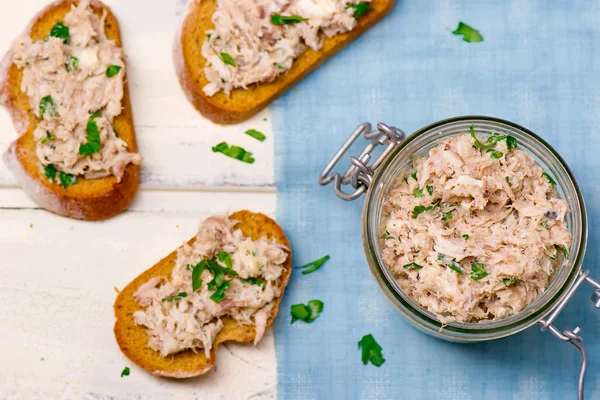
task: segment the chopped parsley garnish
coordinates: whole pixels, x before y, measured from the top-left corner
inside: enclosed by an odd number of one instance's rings
[[[39,109],[41,118],[44,119],[46,113],[48,113],[51,117],[55,117],[59,114],[57,114],[54,102],[51,96],[49,95],[44,97],[40,100],[40,102]]]
[[[389,233],[390,232],[386,230],[386,232],[385,233],[381,235],[380,239],[386,240],[389,239],[396,239]]]
[[[469,235],[467,234],[463,234],[462,237],[464,240],[468,240],[469,239]]]
[[[228,253],[224,251],[217,253],[217,259],[221,262],[225,264],[227,268],[232,268],[232,264],[231,259]]]
[[[364,2],[359,2],[361,3],[348,3],[346,4],[346,8],[352,8],[354,9],[354,13],[353,15],[355,19],[358,19],[371,9],[371,7],[368,3]]]
[[[505,180],[510,187],[512,187],[512,184],[510,179],[507,175],[505,178]]]
[[[518,278],[503,278],[502,280],[504,285],[507,287],[509,287],[513,285],[518,282]]]
[[[423,268],[424,267],[414,262],[411,262],[411,263],[403,265],[403,268],[411,270],[418,270]]]
[[[449,220],[453,218],[453,210],[446,212],[441,215],[443,215],[442,218],[443,221]]]
[[[547,221],[543,221],[541,224],[541,225],[544,229],[549,230],[549,227]]]
[[[470,134],[474,142],[474,146],[481,149],[491,153],[491,157],[497,159],[502,157],[503,153],[493,150],[497,143],[505,139],[507,143],[507,148],[509,152],[518,146],[517,142],[515,137],[508,135],[495,135],[489,136],[484,144],[479,140],[475,134],[474,130],[474,126],[472,123],[470,126]]]
[[[548,173],[544,172],[541,174],[547,179],[551,186],[555,186],[557,184],[556,182]]]
[[[308,302],[308,305],[300,304],[296,304],[291,306],[290,314],[292,315],[291,324],[293,324],[297,320],[302,320],[308,323],[312,323],[319,315],[322,311],[324,306],[323,302],[315,299]]]
[[[425,197],[424,196],[423,190],[418,188],[414,191],[414,197],[421,198]]]
[[[509,136],[506,137],[507,147],[508,151],[510,151],[518,147],[518,145],[517,141],[515,137],[509,135]]]
[[[266,136],[261,132],[254,129],[250,129],[244,132],[246,134],[262,142],[266,139]]]
[[[552,260],[556,260],[558,257],[558,253],[561,252],[563,253],[565,259],[566,258],[568,257],[568,250],[565,248],[567,247],[555,245],[556,252],[555,253],[551,258]]]
[[[277,68],[281,70],[285,70],[285,66],[281,65],[283,64],[277,63],[275,64]],[[265,120],[266,122],[266,119]]]
[[[52,140],[56,140],[56,137],[53,135],[48,131],[47,132],[46,138],[42,139],[41,144],[45,144],[47,141]]]
[[[94,112],[90,117],[86,125],[86,135],[87,143],[80,145],[79,150],[79,155],[90,155],[100,151],[100,132],[95,119],[101,117],[101,114],[98,112]]]
[[[232,56],[227,53],[224,53],[224,52],[219,55],[224,64],[229,65],[234,67],[238,67],[237,66]]]
[[[257,278],[249,278],[245,280],[243,280],[247,283],[254,285],[262,286],[263,290],[266,286],[266,282],[263,281]]]
[[[253,157],[251,152],[248,152],[244,149],[238,146],[233,146],[235,145],[229,146],[226,142],[222,142],[212,148],[212,151],[221,153],[227,156],[238,160],[247,163],[252,164],[255,160]]]
[[[193,268],[192,271],[192,290],[195,291],[201,288],[202,282],[201,276],[205,269],[207,269],[207,264],[206,260],[202,260],[197,264],[193,266],[189,265],[188,264],[187,269]]]
[[[226,298],[226,294],[225,293],[226,289],[230,286],[231,282],[229,281],[225,281],[227,282],[222,283],[218,289],[210,296],[210,299],[214,301],[215,303],[219,303]]]
[[[53,164],[49,164],[45,166],[43,166],[45,173],[45,175],[48,179],[53,180],[54,180],[58,171],[54,165]]]
[[[125,367],[122,372],[121,375],[121,377],[128,376],[130,375],[130,369],[129,367]]]
[[[412,172],[410,176],[416,181],[418,180],[417,178],[417,174],[416,172]]]
[[[176,295],[166,297],[161,300],[163,302],[167,301],[170,302],[178,301],[182,299],[187,297],[187,293],[185,292],[181,292]]]
[[[358,343],[358,349],[361,350],[361,359],[364,365],[368,365],[367,364],[369,360],[374,366],[379,367],[385,362],[385,360],[382,355],[382,350],[381,346],[377,343],[372,334],[369,334],[364,336]]]
[[[75,176],[70,174],[65,173],[62,171],[59,172],[59,177],[61,185],[65,189],[76,182],[77,180]]]
[[[111,78],[112,77],[116,75],[121,69],[123,67],[116,65],[111,65],[107,68],[106,73],[107,77]]]
[[[447,265],[452,270],[462,275],[463,274],[463,270],[461,269],[459,265],[458,265],[453,261]]]
[[[69,31],[69,27],[65,25],[64,24],[63,22],[59,22],[53,26],[50,33],[50,36],[55,37],[62,39],[64,44],[67,44],[70,35]]]
[[[79,60],[77,57],[71,56],[67,64],[66,63],[66,68],[68,72],[71,72],[78,69]]]
[[[405,177],[403,177],[403,181],[408,184],[408,179],[405,175]]]
[[[433,195],[434,189],[434,187],[429,185],[428,186],[427,184],[426,189],[429,194],[429,195]]]
[[[471,279],[475,280],[479,280],[488,275],[489,274],[485,271],[483,263],[477,261],[473,262],[472,267],[470,274]]]
[[[321,268],[322,266],[330,257],[329,255],[325,255],[325,256],[317,260],[311,262],[307,264],[296,268],[301,269],[303,269],[308,268],[302,272],[303,275],[311,273]]]
[[[432,210],[438,207],[438,205],[437,204],[433,204],[429,206],[418,205],[420,206],[415,206],[412,212],[412,218],[414,219],[418,217],[421,213]]]
[[[462,22],[459,22],[457,29],[451,33],[458,35],[463,35],[463,40],[470,43],[475,42],[483,42],[483,37],[478,31]]]
[[[276,25],[283,25],[296,24],[305,21],[309,20],[307,19],[297,15],[285,16],[283,16],[279,14],[273,14],[271,17],[271,22]]]
[[[503,153],[497,151],[492,149],[488,149],[487,152],[492,154],[490,154],[490,155],[492,159],[497,159],[502,158],[503,154]]]

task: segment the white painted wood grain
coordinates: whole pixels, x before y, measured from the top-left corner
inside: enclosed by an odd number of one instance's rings
[[[123,43],[127,57],[128,79],[132,100],[135,127],[140,151],[144,158],[142,166],[142,184],[154,187],[208,187],[224,185],[274,187],[273,160],[273,140],[269,114],[266,110],[247,122],[231,126],[222,126],[214,124],[201,116],[189,103],[179,85],[173,65],[172,50],[175,34],[187,8],[187,1],[177,0],[106,0],[120,22]],[[9,49],[13,41],[24,29],[32,17],[49,2],[42,0],[0,0],[0,55]],[[211,151],[211,147],[223,141],[241,146],[254,154],[256,161],[252,166]],[[0,114],[0,153],[15,139],[16,134],[6,111],[2,110]],[[0,187],[14,184],[13,177],[2,163],[0,167]],[[250,128],[259,130],[267,135],[267,140],[262,143],[243,133]]]

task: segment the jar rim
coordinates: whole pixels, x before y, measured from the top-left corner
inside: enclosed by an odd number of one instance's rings
[[[412,322],[425,331],[449,340],[470,341],[490,340],[510,335],[527,328],[542,319],[554,309],[566,295],[581,269],[587,243],[587,215],[583,198],[579,187],[569,167],[562,157],[543,139],[529,129],[509,121],[493,117],[475,115],[454,117],[436,122],[419,129],[399,144],[376,171],[369,186],[364,203],[362,227],[364,251],[372,273],[388,300]],[[577,248],[569,253],[573,259],[565,260],[557,270],[564,267],[566,262],[573,264],[562,275],[563,283],[553,288],[555,293],[547,291],[546,300],[533,309],[529,306],[511,316],[495,321],[486,321],[471,323],[451,323],[444,325],[430,312],[419,305],[399,288],[377,250],[380,239],[379,224],[374,221],[376,211],[374,205],[377,196],[381,196],[381,191],[388,190],[381,182],[386,175],[395,172],[387,168],[392,165],[394,160],[400,157],[413,157],[421,147],[408,154],[402,154],[410,144],[430,134],[440,131],[440,135],[431,141],[436,142],[453,134],[444,134],[442,129],[464,123],[487,124],[501,128],[508,128],[529,139],[535,146],[539,146],[552,160],[558,163],[554,166],[564,174],[569,184],[565,193],[578,206],[570,210],[571,216],[579,225],[579,236],[573,240],[573,244],[577,243]],[[552,282],[558,277],[554,277],[547,288],[550,289]]]

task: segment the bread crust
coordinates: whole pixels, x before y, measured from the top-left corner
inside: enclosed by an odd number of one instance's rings
[[[10,49],[4,57],[0,71],[0,104],[7,108],[19,136],[4,154],[3,159],[27,194],[41,207],[49,211],[71,218],[87,220],[103,220],[111,217],[126,209],[133,200],[139,187],[140,169],[139,165],[129,164],[126,168],[122,178],[118,183],[114,176],[95,179],[78,178],[78,182],[65,189],[45,177],[44,171],[35,151],[36,146],[33,134],[39,120],[30,108],[27,96],[21,90],[22,71],[12,62],[13,55]],[[79,0],[60,0],[51,4],[36,15],[24,33],[35,40],[41,40],[48,36],[52,26],[63,18]],[[137,152],[137,148],[128,85],[125,83],[121,114],[114,119],[113,124],[120,136],[127,144],[129,152]],[[107,11],[105,26],[106,35],[121,48],[121,39],[117,20],[110,8],[99,1],[93,0],[90,4],[96,14],[101,15],[103,10]]]
[[[163,277],[169,280],[177,258],[177,251],[175,250],[152,267],[141,274],[119,292],[114,305],[114,311],[116,319],[114,330],[116,340],[122,352],[133,362],[140,367],[157,376],[176,378],[186,378],[198,376],[206,373],[214,367],[219,344],[226,341],[247,342],[254,341],[256,334],[254,326],[240,325],[234,320],[228,317],[222,318],[223,328],[217,335],[210,353],[210,358],[206,357],[203,351],[186,350],[164,358],[156,351],[147,346],[149,338],[144,327],[135,324],[133,315],[135,311],[142,310],[141,306],[135,301],[134,294],[142,284],[154,277]],[[270,218],[262,214],[243,210],[230,215],[229,218],[238,222],[235,227],[240,229],[244,235],[255,240],[261,237],[267,237],[290,249],[290,244],[281,227]],[[281,296],[274,300],[274,305],[272,313],[267,322],[267,327],[271,326],[277,314],[280,301],[292,271],[292,253],[288,250],[288,257],[284,265],[284,271],[280,284]],[[195,237],[186,243],[191,244],[195,241]]]
[[[396,0],[372,0],[371,5],[372,9],[360,18],[352,31],[324,39],[322,48],[317,52],[309,49],[295,60],[291,69],[271,83],[252,84],[248,89],[239,88],[232,90],[230,97],[221,91],[210,98],[201,90],[209,82],[204,73],[205,60],[201,55],[201,49],[206,31],[214,28],[212,16],[216,8],[216,0],[192,0],[189,10],[176,36],[174,48],[174,63],[180,84],[188,99],[201,114],[215,123],[224,124],[234,124],[249,119],[319,66],[332,56],[386,16],[394,7]]]

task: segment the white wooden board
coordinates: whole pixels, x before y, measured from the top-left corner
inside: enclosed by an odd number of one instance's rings
[[[187,0],[106,0],[119,19],[128,60],[128,75],[139,147],[144,158],[141,190],[128,211],[113,219],[100,223],[81,222],[53,215],[37,208],[18,186],[5,166],[0,163],[0,321],[0,398],[21,399],[180,399],[267,399],[276,397],[276,365],[273,336],[270,330],[258,347],[229,344],[219,349],[216,371],[203,378],[180,381],[156,378],[133,365],[120,353],[112,331],[114,321],[112,305],[116,296],[114,287],[120,288],[194,234],[199,222],[206,216],[248,209],[273,216],[275,212],[272,127],[268,111],[245,123],[226,127],[216,125],[201,117],[187,101],[177,82],[172,62],[172,45],[177,27],[187,8]],[[0,53],[4,53],[33,16],[49,2],[41,0],[0,0]],[[222,141],[240,145],[254,153],[256,161],[252,166],[212,152],[211,147]],[[0,152],[4,151],[16,135],[7,113],[0,109]],[[243,133],[252,127],[266,134],[267,140],[261,143]],[[122,378],[120,374],[125,366],[131,367],[131,376]]]

